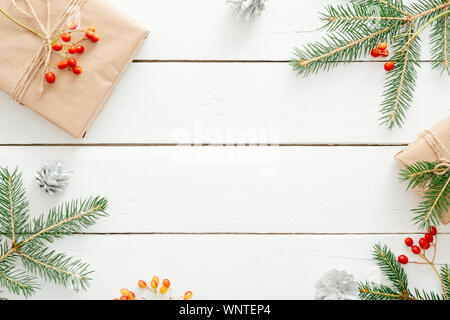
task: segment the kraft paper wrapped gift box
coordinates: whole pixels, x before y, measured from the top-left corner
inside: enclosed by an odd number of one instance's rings
[[[427,161],[432,162],[445,159],[450,159],[449,149],[450,151],[450,115],[437,124],[431,129],[426,131],[416,140],[409,145],[395,156],[398,163],[403,169],[406,165],[410,165],[416,162],[423,161]],[[441,221],[445,224],[450,223],[450,212],[448,212]],[[419,190],[418,188],[417,192],[424,194],[425,190]]]
[[[83,137],[105,104],[115,86],[148,35],[148,31],[138,23],[118,10],[105,0],[0,0],[0,8],[15,20],[35,31],[41,30],[37,17],[44,28],[48,27],[53,39],[65,24],[76,16],[79,17],[80,28],[85,29],[90,26],[95,26],[100,38],[99,42],[84,41],[85,53],[74,56],[84,71],[78,76],[66,70],[50,70],[56,74],[56,83],[41,82],[48,67],[42,61],[46,56],[45,40],[14,23],[4,15],[0,14],[0,82],[0,88],[21,104],[33,110],[77,139]],[[53,51],[50,60],[50,65],[55,66],[62,57]],[[47,14],[51,23],[47,25]],[[51,4],[47,8],[47,1]]]

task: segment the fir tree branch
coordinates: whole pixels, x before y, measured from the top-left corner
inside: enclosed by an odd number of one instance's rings
[[[380,244],[374,245],[374,258],[380,268],[386,275],[401,295],[408,297],[412,296],[408,288],[408,281],[407,276],[403,268],[397,260],[391,251],[385,246],[383,248]]]
[[[10,238],[14,243],[17,239],[16,235],[22,232],[28,221],[28,203],[25,196],[25,191],[22,184],[21,175],[16,169],[12,174],[6,169],[0,169],[0,224],[6,236]]]
[[[75,291],[79,291],[81,289],[86,290],[87,286],[88,276],[93,271],[88,271],[88,265],[78,260],[73,261],[71,258],[62,253],[56,253],[53,251],[49,252],[46,248],[43,249],[38,247],[36,248],[20,250],[17,252],[21,256],[24,266],[33,273],[41,276],[46,280],[50,280],[58,284],[61,284],[67,287],[67,286],[71,285]]]
[[[411,165],[407,165],[405,169],[401,170],[400,175],[400,181],[409,181],[407,189],[419,187],[420,188],[424,188],[428,185],[435,175],[435,169],[439,162],[416,162]]]
[[[53,209],[45,216],[43,215],[33,220],[33,224],[29,226],[27,233],[33,234],[18,245],[21,247],[31,242],[38,243],[42,243],[42,239],[51,243],[54,239],[79,232],[95,223],[97,219],[106,216],[105,210],[107,206],[107,200],[104,198],[97,197],[82,201],[74,201]]]
[[[424,197],[425,200],[412,212],[418,214],[415,218],[416,222],[420,227],[421,229],[425,229],[433,225],[438,225],[450,206],[450,174],[448,173],[443,175],[439,175],[433,178]]]
[[[448,265],[444,265],[441,267],[441,271],[440,275],[442,280],[443,285],[445,288],[446,293],[450,292],[450,269]],[[448,294],[447,296],[447,301],[448,299]]]
[[[431,43],[432,65],[433,69],[441,70],[442,74],[445,70],[450,76],[449,61],[449,57],[450,35],[449,14],[445,14],[442,18],[437,20],[433,25],[431,29],[431,36],[430,34]]]
[[[367,283],[360,283],[359,287],[360,295],[361,299],[366,300],[417,300],[413,297],[402,293],[401,294],[395,291],[389,287],[384,285],[365,282]]]
[[[417,38],[407,48],[404,52],[397,52],[393,59],[396,63],[394,69],[390,71],[385,85],[384,100],[382,103],[381,116],[380,120],[391,129],[396,125],[401,126],[405,118],[405,113],[409,108],[412,101],[417,75],[417,68],[420,67],[418,61],[420,57],[420,47]],[[397,38],[394,44],[395,47],[401,47],[406,40],[410,40],[412,36],[412,25],[409,25],[407,34]]]
[[[374,46],[381,38],[381,36],[387,36],[399,25],[395,23],[390,26],[369,34],[356,30],[348,30],[344,33],[339,33],[339,35],[331,35],[329,39],[325,39],[325,44],[317,42],[303,48],[303,50],[296,48],[296,57],[291,63],[294,69],[300,74],[306,75],[317,72],[321,69],[327,70],[336,65],[342,62],[349,62],[357,58]]]

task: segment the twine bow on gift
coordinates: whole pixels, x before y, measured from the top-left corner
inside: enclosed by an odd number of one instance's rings
[[[444,175],[450,172],[450,152],[438,137],[430,130],[427,130],[420,136],[423,137],[428,144],[436,155],[438,159],[441,163],[437,165],[434,169],[434,173],[437,175]]]
[[[11,0],[13,7],[19,11],[23,15],[29,18],[33,19],[34,23],[39,27],[39,32],[13,18],[2,9],[0,11],[4,16],[17,25],[30,32],[43,40],[41,46],[38,51],[12,91],[11,97],[18,102],[21,103],[26,92],[37,75],[41,75],[41,81],[39,87],[38,95],[42,94],[44,89],[44,76],[47,71],[47,67],[50,61],[52,50],[51,46],[55,38],[63,27],[68,18],[84,4],[86,0],[72,0],[68,1],[68,5],[61,17],[55,25],[51,28],[51,13],[50,0],[45,0],[47,10],[46,25],[43,24],[29,0],[22,0],[26,6],[26,9],[19,6],[15,0]]]

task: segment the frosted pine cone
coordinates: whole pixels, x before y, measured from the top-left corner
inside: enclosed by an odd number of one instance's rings
[[[353,276],[344,271],[340,271],[333,269],[325,274],[316,284],[316,300],[358,300],[359,295],[358,284],[354,280]]]
[[[244,18],[242,19],[249,20],[257,16],[260,16],[262,12],[265,8],[265,4],[267,0],[228,0],[227,2],[229,3],[233,11],[233,14],[240,18]]]
[[[38,182],[40,187],[51,196],[58,192],[62,192],[68,184],[69,176],[74,172],[68,171],[63,169],[63,163],[59,161],[53,161],[48,164],[44,164],[41,169],[41,170],[35,173],[35,177]]]

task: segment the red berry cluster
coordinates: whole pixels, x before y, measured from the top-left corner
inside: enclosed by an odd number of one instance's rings
[[[371,55],[374,57],[378,57],[382,56],[383,57],[387,57],[389,56],[389,52],[387,49],[388,44],[384,42],[380,42],[377,46],[377,48],[376,48],[371,51]],[[385,63],[384,68],[386,71],[390,71],[394,68],[395,64],[393,61],[388,61],[390,62]]]
[[[158,298],[158,286],[160,294],[166,294],[169,289],[171,284],[169,279],[164,279],[160,285],[160,281],[158,276],[153,276],[149,287],[144,280],[139,280],[137,284],[140,289],[146,289],[152,291]],[[120,290],[121,297],[113,300],[135,300],[136,296],[134,292],[124,288]],[[192,299],[193,295],[192,291],[186,291],[183,297],[177,297],[184,300],[188,300]],[[171,296],[170,295],[169,300],[173,300],[178,299]]]
[[[425,251],[429,249],[431,245],[436,246],[435,240],[436,240],[437,231],[435,227],[434,226],[430,227],[427,233],[425,233],[423,237],[419,239],[418,244],[420,246],[414,245],[414,242],[412,238],[408,237],[404,240],[406,246],[410,247],[412,252],[417,255],[422,255],[420,256],[424,257]],[[407,264],[409,261],[408,257],[404,255],[400,255],[397,260],[402,264]],[[421,254],[421,253],[423,249],[423,254]]]
[[[80,44],[82,42],[86,40],[90,40],[93,42],[98,42],[100,38],[96,33],[96,30],[94,26],[89,27],[87,30],[75,30],[79,26],[75,23],[73,21],[69,27],[60,34],[60,38],[64,42],[57,41],[60,39],[57,39],[53,42],[51,46],[53,50],[59,54],[64,57],[64,60],[58,61],[57,68],[61,70],[65,69],[68,67],[74,74],[78,75],[82,73],[83,71],[82,67],[78,65],[77,60],[69,55],[79,54],[83,54],[85,50],[84,46]],[[47,82],[51,84],[55,82],[56,78],[55,73],[50,71],[45,74],[45,78]],[[83,32],[84,34],[83,38],[75,42],[71,42],[72,40],[72,34],[76,32]]]

